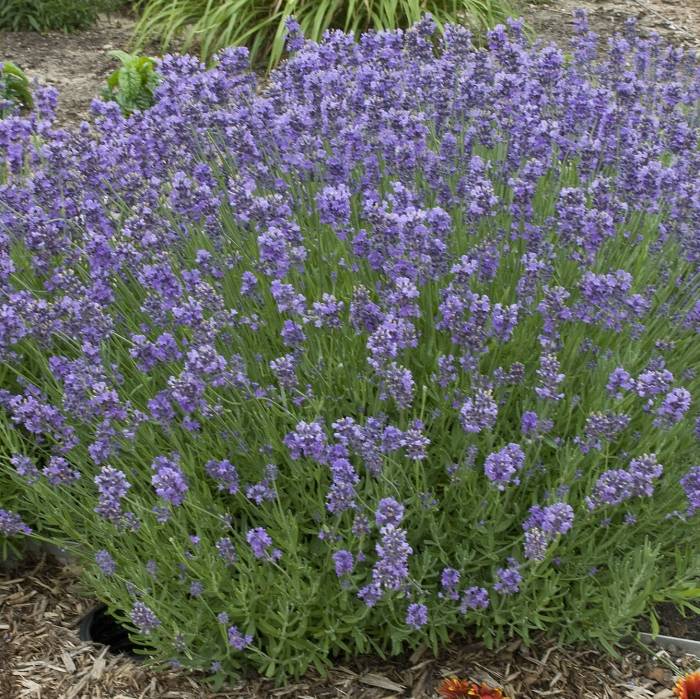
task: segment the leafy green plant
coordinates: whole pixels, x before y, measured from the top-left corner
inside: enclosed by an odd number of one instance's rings
[[[158,39],[164,49],[173,45],[175,39],[182,39],[184,51],[196,44],[202,58],[207,60],[222,47],[244,45],[250,49],[253,64],[266,64],[269,70],[278,63],[284,52],[285,21],[293,14],[308,39],[319,40],[327,29],[338,28],[356,35],[370,29],[380,30],[407,27],[418,21],[423,14],[430,13],[440,27],[461,20],[480,32],[506,19],[509,15],[508,0],[282,0],[262,2],[247,0],[142,0],[139,6],[142,15],[136,30],[136,41],[139,46],[149,39]]]
[[[12,112],[17,108],[29,110],[33,105],[33,101],[29,81],[26,75],[18,66],[11,62],[0,63],[0,118]]]
[[[153,105],[155,100],[154,93],[161,79],[155,71],[156,60],[152,57],[130,54],[120,50],[110,51],[110,55],[120,61],[122,65],[107,78],[106,85],[102,92],[103,99],[116,101],[124,114],[128,116],[137,110],[143,110]]]
[[[26,30],[40,32],[52,30],[71,31],[87,28],[92,25],[97,18],[99,12],[110,8],[114,4],[103,0],[4,0],[0,5],[0,29],[14,31]]]

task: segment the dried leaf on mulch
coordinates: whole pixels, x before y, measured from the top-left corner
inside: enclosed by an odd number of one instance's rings
[[[506,694],[514,699],[670,699],[674,673],[697,668],[698,660],[690,657],[672,658],[664,650],[652,658],[633,651],[616,660],[591,650],[564,649],[550,643],[528,648],[516,641],[498,650],[488,650],[478,643],[457,643],[436,659],[425,647],[410,655],[387,661],[364,657],[347,666],[338,665],[324,679],[310,672],[302,681],[279,689],[262,680],[250,681],[220,692],[213,692],[195,675],[173,670],[156,671],[126,656],[110,654],[108,648],[78,640],[77,623],[95,602],[80,595],[76,570],[43,560],[13,575],[0,576],[0,698],[5,699],[264,699],[327,699],[343,697],[347,699],[433,698],[440,679],[453,674],[503,687]]]

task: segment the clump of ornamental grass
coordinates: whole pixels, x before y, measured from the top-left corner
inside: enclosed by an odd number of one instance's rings
[[[345,0],[332,2],[306,1],[252,2],[244,0],[141,0],[137,5],[140,15],[136,31],[136,43],[141,47],[151,40],[159,41],[162,49],[170,49],[177,40],[186,51],[196,45],[202,58],[207,61],[221,48],[244,45],[249,48],[252,64],[272,69],[283,58],[285,47],[285,23],[293,14],[307,39],[320,40],[328,29],[339,29],[357,35],[368,30],[390,30],[412,26],[426,12],[430,12],[439,26],[456,22],[467,23],[481,34],[511,15],[511,3],[507,0],[362,0]]]
[[[154,107],[125,118],[116,104],[96,101],[94,123],[73,134],[50,127],[51,94],[37,97],[44,114],[1,122],[0,144],[7,181],[0,189],[0,345],[7,372],[1,396],[4,443],[11,445],[2,474],[18,483],[44,534],[82,559],[89,589],[112,606],[156,659],[210,671],[218,684],[249,668],[280,680],[358,653],[393,654],[425,643],[436,650],[453,635],[474,634],[490,645],[545,632],[565,643],[586,641],[610,649],[657,600],[692,599],[699,575],[700,216],[699,77],[697,59],[656,39],[616,36],[602,57],[581,13],[569,61],[555,45],[529,44],[518,21],[490,32],[487,51],[473,49],[467,29],[450,25],[438,41],[429,17],[409,30],[351,36],[332,31],[318,44],[304,40],[291,21],[288,59],[258,91],[245,50],[225,50],[210,71],[191,56],[162,59]]]

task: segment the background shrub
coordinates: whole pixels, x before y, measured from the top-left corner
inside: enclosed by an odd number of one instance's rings
[[[0,30],[19,31],[32,31],[41,32],[53,30],[72,31],[86,28],[92,25],[100,12],[111,10],[124,3],[117,0],[4,0],[0,6]]]
[[[138,7],[141,16],[136,33],[137,43],[142,46],[149,38],[160,41],[163,49],[169,48],[177,37],[183,38],[183,51],[197,45],[201,57],[206,60],[223,47],[244,45],[249,48],[253,64],[273,67],[281,59],[284,49],[285,21],[293,13],[308,38],[319,41],[327,29],[338,28],[356,35],[367,30],[393,29],[412,25],[426,12],[431,13],[439,25],[460,20],[481,31],[494,26],[509,16],[508,0],[310,0],[299,2],[252,2],[245,0],[143,0]]]
[[[565,642],[590,641],[610,648],[655,600],[697,597],[700,489],[698,408],[700,352],[698,78],[696,59],[653,40],[616,37],[606,58],[596,59],[595,39],[579,14],[570,63],[555,46],[528,46],[519,23],[490,32],[487,51],[475,51],[465,28],[448,27],[436,52],[433,23],[426,19],[410,30],[351,37],[336,31],[321,44],[305,42],[292,22],[290,46],[294,53],[258,92],[244,50],[225,50],[209,72],[193,57],[164,58],[155,106],[126,120],[114,103],[96,103],[95,126],[73,135],[47,129],[31,119],[0,125],[0,144],[10,182],[0,189],[0,343],[9,373],[1,397],[3,429],[22,442],[2,464],[48,535],[83,559],[90,588],[115,607],[157,658],[210,670],[217,683],[250,666],[280,681],[341,654],[392,653],[427,642],[435,649],[453,633],[475,633],[488,644],[545,631]]]

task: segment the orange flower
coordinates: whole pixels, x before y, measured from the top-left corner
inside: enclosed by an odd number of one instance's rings
[[[461,680],[455,677],[451,677],[443,680],[438,687],[438,694],[445,699],[461,699],[474,696],[471,692],[474,685],[467,680]]]
[[[439,686],[437,691],[443,699],[508,699],[503,696],[501,689],[492,688],[485,684],[480,684],[466,680],[461,680],[455,677],[444,679]]]
[[[479,685],[474,685],[474,689],[475,693],[471,696],[477,697],[480,699],[506,699],[503,695],[502,690],[497,688],[492,688],[485,684]]]
[[[700,699],[700,671],[697,671],[680,678],[677,682],[674,688],[674,694],[680,699]]]

